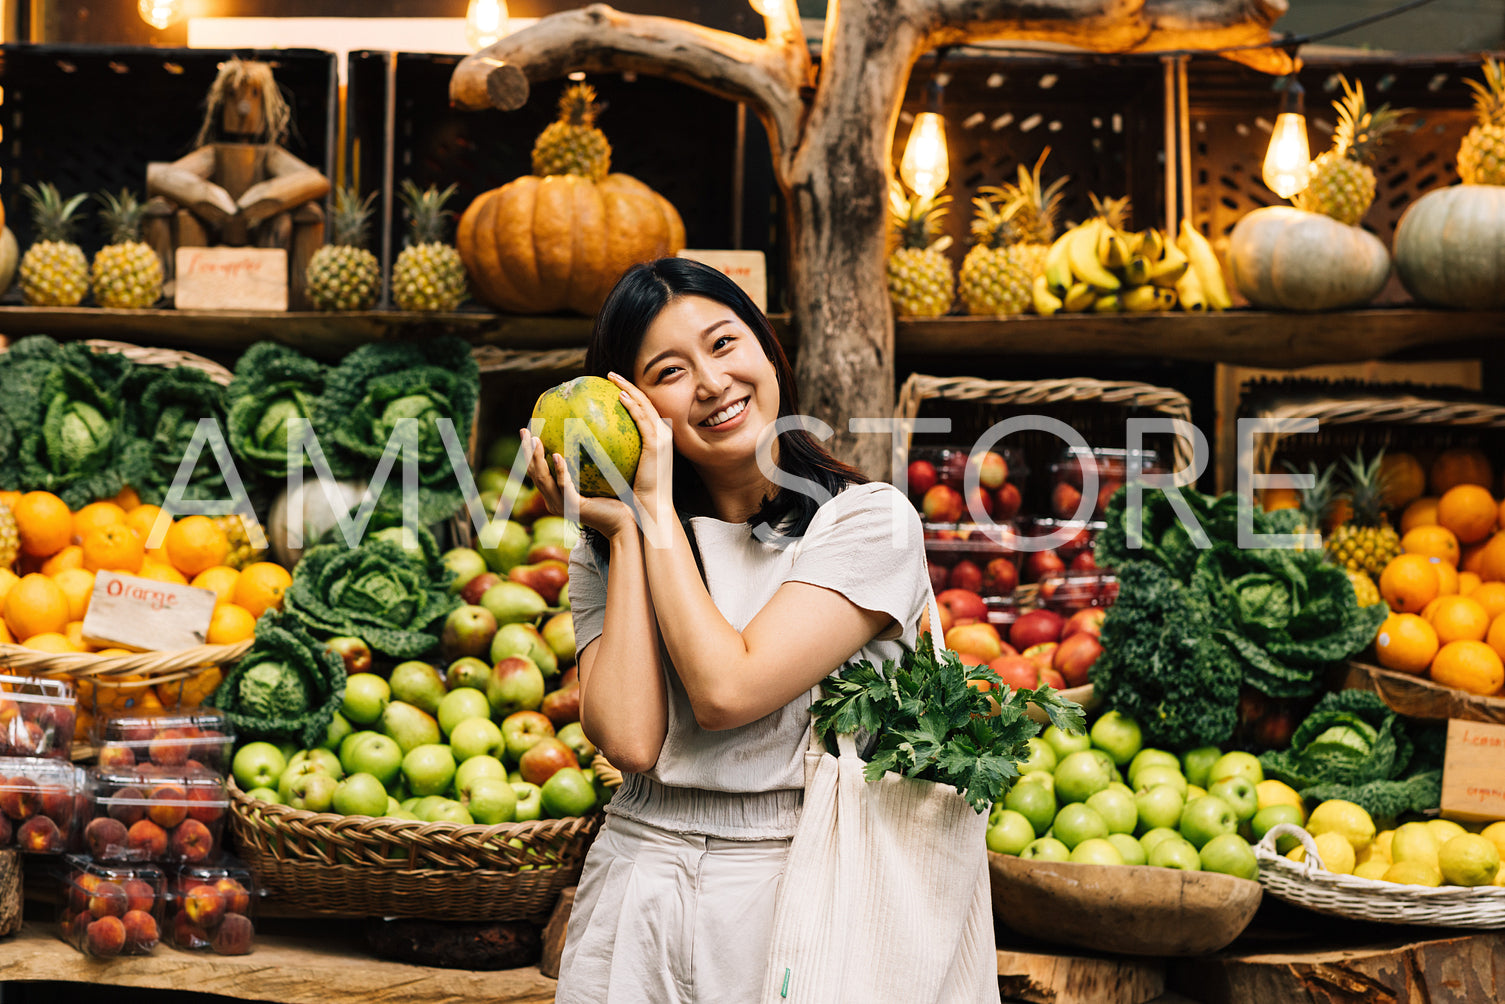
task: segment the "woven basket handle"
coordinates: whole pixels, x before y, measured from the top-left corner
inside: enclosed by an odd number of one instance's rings
[[[1306,859],[1304,863],[1308,870],[1318,869],[1329,870],[1324,862],[1310,833],[1301,826],[1288,823],[1279,823],[1269,829],[1258,845],[1258,849],[1266,852],[1272,857],[1279,856],[1276,848],[1279,838],[1286,836],[1295,836],[1306,849]]]

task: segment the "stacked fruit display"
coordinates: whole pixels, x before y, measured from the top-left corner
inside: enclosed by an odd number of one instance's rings
[[[949,588],[936,596],[945,646],[959,654],[965,664],[986,664],[1001,676],[1004,683],[1017,689],[1031,689],[1044,684],[1060,689],[1086,685],[1090,668],[1101,653],[1100,628],[1106,612],[1101,607],[1081,610],[1068,618],[1050,609],[1015,610],[991,608],[973,592]]]
[[[232,856],[222,855],[211,863],[182,863],[166,879],[165,900],[166,932],[169,943],[176,948],[193,951],[211,950],[218,955],[244,955],[252,951],[254,940],[253,914],[259,888],[251,870]]]
[[[97,958],[151,954],[159,941],[165,898],[165,883],[162,871],[154,865],[136,862],[99,862],[83,855],[68,855],[65,860],[63,901],[59,916],[59,931],[63,939],[85,954]]]
[[[61,854],[71,841],[78,824],[78,776],[71,764],[48,757],[0,757],[0,847],[13,847],[30,853]]]
[[[1030,741],[1032,757],[1020,766],[1021,775],[1002,803],[994,806],[987,834],[989,850],[1026,859],[1114,865],[1148,865],[1189,870],[1209,870],[1255,880],[1259,868],[1248,838],[1256,840],[1278,822],[1303,822],[1301,797],[1281,782],[1265,780],[1259,760],[1247,753],[1203,747],[1179,756],[1169,751],[1143,747],[1139,724],[1113,710],[1097,718],[1087,735],[1069,735],[1053,727]]]
[[[83,843],[95,860],[134,860],[199,863],[212,860],[220,850],[228,802],[223,775],[191,760],[174,767],[151,763],[127,767],[94,766],[87,770],[88,821],[83,830]]]
[[[1505,849],[1505,822],[1494,822],[1474,833],[1449,819],[1413,820],[1378,832],[1374,820],[1360,805],[1334,798],[1318,805],[1305,825],[1324,867],[1330,872],[1390,883],[1426,886],[1505,886],[1505,868],[1501,867]],[[1299,862],[1307,860],[1307,847],[1297,844],[1284,851],[1289,859]]]

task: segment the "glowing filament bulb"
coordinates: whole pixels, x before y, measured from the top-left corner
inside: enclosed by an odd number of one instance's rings
[[[1311,160],[1305,116],[1299,113],[1283,112],[1277,117],[1263,165],[1262,176],[1266,185],[1282,198],[1290,198],[1308,186]]]
[[[504,35],[508,16],[508,9],[505,0],[470,0],[466,17],[466,33],[469,44],[476,49],[482,49],[497,42]]]
[[[179,17],[181,0],[138,0],[138,13],[143,20],[155,29],[162,30],[166,28]]]
[[[900,175],[907,186],[916,193],[928,198],[933,196],[944,187],[949,175],[949,166],[944,121],[938,112],[922,112],[915,118],[900,165]]]

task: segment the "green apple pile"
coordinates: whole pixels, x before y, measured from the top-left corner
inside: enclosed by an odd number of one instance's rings
[[[1099,716],[1087,734],[1068,734],[1053,726],[1030,740],[1031,757],[1019,765],[1021,775],[1001,804],[994,804],[986,837],[989,850],[1026,859],[1111,865],[1147,865],[1196,871],[1205,870],[1256,880],[1259,871],[1251,844],[1278,822],[1303,823],[1305,816],[1299,795],[1278,781],[1266,781],[1257,757],[1207,746],[1178,756],[1170,751],[1143,747],[1139,724],[1114,710]]]

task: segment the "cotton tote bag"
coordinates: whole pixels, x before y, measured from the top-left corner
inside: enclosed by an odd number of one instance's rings
[[[801,818],[792,840],[776,907],[771,951],[762,999],[767,1004],[984,1004],[998,1004],[999,992],[985,841],[987,815],[977,813],[953,786],[908,778],[892,772],[870,783],[851,735],[838,736],[839,755],[833,756],[813,742],[806,756],[806,789]],[[940,624],[932,596],[930,624]]]

